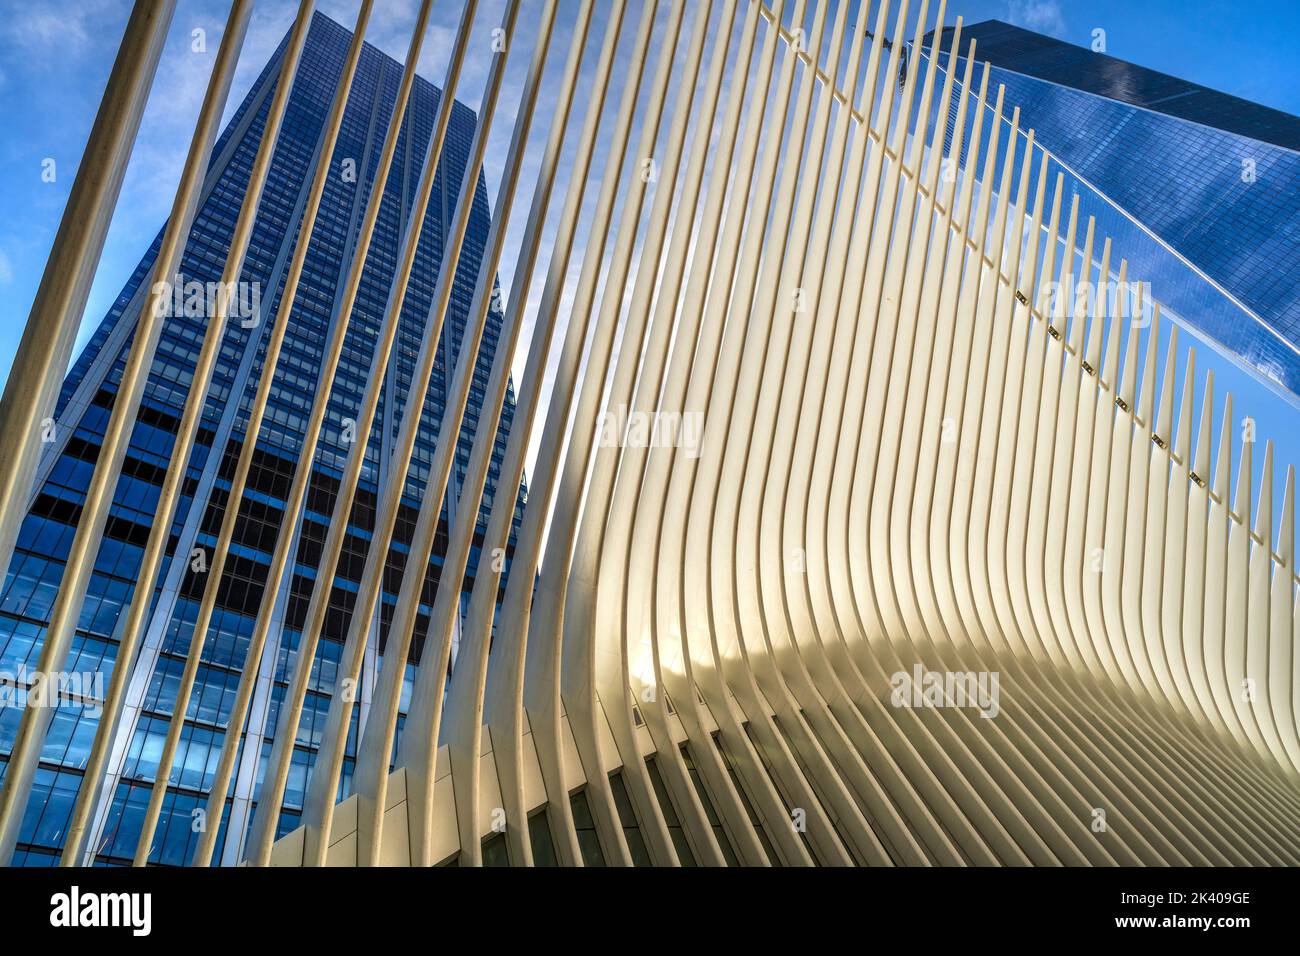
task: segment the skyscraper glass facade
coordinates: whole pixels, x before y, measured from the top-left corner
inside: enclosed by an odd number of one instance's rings
[[[1036,140],[1056,159],[1081,199],[1081,215],[1098,217],[1099,235],[1113,236],[1117,253],[1129,259],[1130,277],[1150,281],[1154,296],[1182,320],[1293,395],[1300,395],[1300,289],[1293,278],[1300,270],[1300,118],[998,21],[987,21],[962,29],[962,51],[975,39],[977,64],[990,63],[989,94],[1005,84],[1007,113],[1019,106],[1021,130],[1034,129]],[[944,36],[945,63],[951,31]]]
[[[329,401],[303,515],[287,529],[297,535],[296,560],[277,598],[275,624],[260,663],[245,659],[304,435],[328,335],[334,324],[398,92],[402,65],[367,44],[362,53],[296,299],[287,317],[279,306],[324,128],[352,36],[346,29],[317,13],[309,32],[240,279],[261,293],[228,321],[163,567],[156,584],[152,609],[135,662],[117,660],[120,632],[136,578],[203,336],[211,319],[177,310],[166,319],[67,665],[68,673],[94,675],[85,700],[58,707],[26,813],[14,864],[47,865],[56,862],[100,715],[93,692],[115,667],[132,666],[127,702],[92,825],[90,845],[95,863],[128,864],[134,852],[206,580],[189,558],[197,549],[212,553],[257,385],[265,373],[275,376],[237,524],[150,862],[185,864],[197,840],[192,813],[206,803],[242,671],[256,664],[261,673],[246,726],[214,860],[236,863],[251,820],[350,443],[349,428],[357,419],[406,224],[412,218],[421,168],[439,107],[440,90],[418,78],[400,125],[401,132]],[[36,666],[50,613],[161,241],[161,231],[70,371],[0,602],[0,674],[12,690]],[[337,690],[338,664],[392,446],[409,403],[415,362],[429,324],[432,299],[476,124],[474,111],[455,103],[375,420],[302,716],[279,831],[294,829],[331,697]],[[486,182],[480,170],[473,205],[387,567],[383,600],[367,651],[342,783],[344,793],[384,647],[396,591],[437,441],[446,391],[456,364],[490,224]],[[179,272],[184,282],[219,282],[286,50],[287,36],[219,137]],[[453,512],[503,318],[495,303],[489,312],[423,598],[410,658],[418,662]],[[508,391],[478,519],[485,526],[515,402]],[[5,773],[22,708],[0,707],[0,777]],[[283,350],[274,370],[263,367],[269,329],[287,321]],[[478,553],[466,572],[472,583]]]

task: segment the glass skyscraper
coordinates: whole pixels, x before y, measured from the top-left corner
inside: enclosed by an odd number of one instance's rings
[[[1081,199],[1081,216],[1096,215],[1100,235],[1109,235],[1130,266],[1129,277],[1152,282],[1152,293],[1168,311],[1294,396],[1300,394],[1300,261],[1300,118],[994,19],[962,28],[962,51],[975,39],[977,64],[991,63],[989,90],[1005,84],[1007,113],[1019,106],[1021,130],[1033,129],[1037,140],[1057,161]]]
[[[191,813],[206,802],[245,660],[319,373],[397,96],[402,65],[367,44],[362,53],[295,303],[286,317],[278,305],[298,234],[315,156],[352,34],[319,13],[311,25],[240,279],[261,291],[257,321],[229,320],[137,660],[117,660],[118,641],[208,318],[179,311],[166,319],[67,665],[68,673],[107,675],[115,667],[132,667],[127,703],[88,841],[97,863],[131,862],[206,579],[189,560],[196,548],[212,552],[257,384],[268,373],[274,382],[167,796],[151,862],[184,864],[198,839]],[[439,105],[440,90],[418,78],[402,126],[316,456],[296,549],[296,562],[284,582],[242,743],[213,862],[235,863],[252,817],[335,498],[398,256]],[[53,430],[0,600],[0,672],[13,688],[14,676],[36,669],[44,632],[162,238],[160,231],[66,378]],[[301,722],[278,832],[293,830],[332,694],[351,607],[370,539],[379,488],[409,400],[408,394],[476,124],[475,112],[456,103],[440,160],[398,329]],[[378,624],[372,628],[344,771],[345,791],[396,597],[395,592],[436,444],[446,390],[456,363],[489,228],[488,190],[481,170],[470,216],[388,565]],[[179,271],[185,282],[218,282],[287,48],[287,36],[230,120],[216,146]],[[47,865],[56,862],[99,717],[93,691],[77,706],[58,707],[27,808],[14,864]],[[503,318],[494,302],[487,321],[412,648],[418,661],[462,473],[468,464],[480,404]],[[515,402],[509,390],[478,520],[485,527]],[[0,777],[14,742],[21,707],[0,707]],[[282,355],[272,371],[263,362],[269,329],[288,322]],[[478,553],[466,572],[472,583]]]

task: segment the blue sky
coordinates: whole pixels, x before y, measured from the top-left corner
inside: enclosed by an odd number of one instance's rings
[[[0,141],[0,303],[0,384],[5,381],[131,5],[129,0],[0,0],[0,113],[6,134]],[[1097,27],[1106,30],[1107,53],[1300,115],[1300,5],[1293,0],[1267,0],[1247,6],[1222,0],[1143,0],[949,0],[946,22],[1002,19],[1085,46]],[[180,0],[159,74],[165,78],[151,97],[83,323],[79,346],[102,316],[167,214],[229,5],[218,0]],[[1277,439],[1279,464],[1300,460],[1300,415],[1222,360],[1215,365],[1219,385],[1236,391],[1239,404],[1259,419],[1260,433]],[[297,0],[260,0],[256,9],[227,112],[231,113],[293,20]],[[418,0],[380,0],[367,37],[384,51],[403,59]],[[421,66],[421,73],[439,85],[462,5],[437,1]],[[458,97],[477,108],[488,58],[469,56]],[[488,153],[487,176],[494,197],[511,123],[497,122]],[[512,59],[500,111],[512,116],[529,54],[521,49]],[[480,0],[473,42],[489,43],[488,33],[499,21],[505,0]],[[511,222],[501,280],[507,289],[525,213],[521,209]],[[350,28],[358,0],[320,0],[316,7]],[[545,96],[537,109],[543,134],[531,137],[535,162],[553,105]],[[196,27],[207,31],[207,53],[191,51],[191,33]],[[526,0],[520,23],[534,22],[542,0]],[[42,162],[48,158],[57,162],[55,182],[42,182]],[[605,3],[592,26],[592,45],[604,34]],[[563,0],[559,23],[572,23],[576,0]],[[526,204],[534,177],[525,168],[519,197]],[[557,44],[549,69],[557,76],[564,44]],[[637,15],[632,11],[625,26],[625,49]],[[562,201],[562,192],[552,202],[553,215]],[[1198,354],[1202,369],[1212,357]]]

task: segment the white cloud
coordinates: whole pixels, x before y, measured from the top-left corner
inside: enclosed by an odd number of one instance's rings
[[[25,55],[47,58],[53,63],[63,62],[70,56],[78,56],[87,51],[92,37],[97,36],[106,30],[120,32],[130,8],[117,0],[53,0],[25,8],[20,16],[7,17],[0,24],[0,42]]]
[[[13,272],[11,263],[7,255],[4,251],[0,250],[0,284],[9,284],[13,278]]]
[[[1009,0],[1007,14],[1008,22],[1048,36],[1063,37],[1066,33],[1066,26],[1063,12],[1057,0]]]
[[[67,18],[50,11],[37,11],[28,15],[12,18],[6,32],[11,41],[23,51],[31,53],[71,49],[77,52],[85,46],[87,35],[81,19],[75,16]]]

